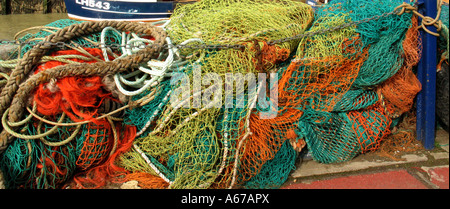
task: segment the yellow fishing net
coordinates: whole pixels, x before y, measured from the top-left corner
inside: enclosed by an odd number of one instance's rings
[[[258,79],[258,73],[275,72],[277,64],[287,60],[292,51],[297,50],[298,40],[290,41],[275,45],[268,45],[269,41],[297,35],[305,32],[314,18],[311,6],[298,2],[283,0],[246,0],[242,1],[228,0],[205,0],[191,4],[176,9],[166,29],[174,45],[186,45],[192,47],[179,49],[180,54],[190,61],[185,65],[178,68],[178,73],[186,77],[174,86],[182,91],[174,90],[173,94],[188,92],[187,96],[180,95],[178,99],[179,103],[166,106],[153,131],[137,140],[137,145],[166,179],[173,181],[170,188],[225,188],[238,185],[256,175],[266,161],[272,159],[285,140],[280,135],[267,142],[268,132],[258,137],[251,128],[248,121],[254,118],[255,112],[250,106],[256,102],[256,90],[247,92],[247,88],[254,87],[262,88],[261,81],[271,80],[269,74],[263,79]],[[223,83],[230,84],[234,94],[226,94]],[[217,46],[204,49],[191,49],[202,44]],[[132,164],[127,157],[123,157],[124,166]],[[146,169],[146,165],[136,166],[135,170]],[[202,78],[201,86],[194,84]],[[241,80],[244,85],[237,85]],[[205,97],[209,98],[210,102],[205,101]],[[266,92],[266,88],[258,91]],[[210,84],[204,81],[211,80]]]

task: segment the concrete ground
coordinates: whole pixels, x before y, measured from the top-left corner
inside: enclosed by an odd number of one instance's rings
[[[332,164],[322,164],[312,160],[304,160],[297,165],[297,169],[291,173],[290,179],[280,188],[285,189],[449,189],[449,134],[445,131],[441,129],[436,132],[436,147],[432,150],[422,150],[409,153],[401,153],[402,160],[398,161],[372,153],[363,154],[347,162]]]

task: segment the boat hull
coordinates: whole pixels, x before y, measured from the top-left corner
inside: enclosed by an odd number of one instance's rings
[[[110,1],[106,0],[65,0],[65,2],[69,18],[78,20],[99,21],[106,20],[129,21],[142,21],[146,22],[151,21],[157,21],[167,19],[169,19],[174,7],[174,2],[171,1],[167,2],[147,2],[143,1],[121,0]]]

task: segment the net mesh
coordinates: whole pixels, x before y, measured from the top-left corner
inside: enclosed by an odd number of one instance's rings
[[[81,146],[77,148],[78,157],[76,163],[76,164],[80,169],[85,170],[100,164],[108,157],[111,151],[112,147],[112,141],[107,138],[112,138],[111,134],[111,127],[109,123],[105,120],[99,121],[99,125],[91,123],[90,122],[81,134],[78,144]]]
[[[2,170],[9,172],[4,172],[6,181],[7,188],[26,188],[41,189],[56,188],[67,181],[74,173],[76,169],[75,160],[76,162],[76,142],[69,143],[64,146],[50,146],[40,140],[28,140],[20,139],[14,141],[5,152],[2,157]],[[60,129],[54,134],[44,137],[47,142],[59,142],[61,137],[69,137],[73,130],[69,128]],[[25,127],[24,132],[30,134],[35,134],[47,131],[52,127],[36,122]]]

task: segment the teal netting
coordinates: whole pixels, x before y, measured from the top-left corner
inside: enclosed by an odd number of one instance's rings
[[[14,51],[8,56],[12,59],[15,59],[19,57],[23,57],[23,55],[40,42],[44,40],[48,36],[55,33],[56,31],[60,29],[74,24],[78,24],[84,22],[70,19],[62,19],[53,22],[41,27],[38,32],[32,33],[27,33],[19,38],[17,39],[22,42],[26,42],[28,44],[21,45],[20,52]],[[70,41],[66,42],[66,44],[75,47],[82,47],[91,48],[99,45],[99,43],[101,32],[97,32],[87,36],[81,37],[76,38]],[[121,35],[112,30],[106,31],[108,39],[104,40],[106,45],[111,45],[115,44],[120,45],[121,43]],[[47,52],[50,53],[55,50],[61,50],[61,47]]]
[[[288,178],[291,171],[296,169],[295,165],[297,153],[292,147],[287,140],[281,147],[273,159],[266,162],[262,167],[260,172],[256,176],[252,177],[249,181],[245,183],[244,187],[250,189],[276,189],[280,187]]]
[[[410,27],[411,21],[412,13],[401,15],[392,15],[375,20],[361,23],[356,26],[355,30],[359,35],[362,41],[364,47],[369,47],[369,56],[362,66],[358,75],[353,85],[355,87],[367,87],[374,86],[381,83],[394,75],[399,69],[403,62],[402,51],[402,40],[404,39],[406,30]],[[357,23],[363,19],[380,16],[386,13],[390,13],[399,5],[405,1],[401,0],[379,0],[371,1],[349,0],[334,0],[329,4],[316,10],[316,19],[323,16],[342,15],[348,15],[350,21]]]

